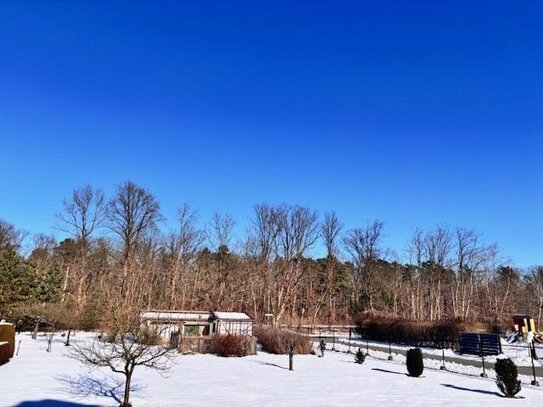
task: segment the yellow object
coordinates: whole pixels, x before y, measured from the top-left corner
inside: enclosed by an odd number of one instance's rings
[[[528,332],[536,332],[536,327],[534,319],[527,315],[517,314],[519,315],[513,315],[512,320],[513,318],[514,330],[517,332],[521,333],[524,338],[526,338]]]

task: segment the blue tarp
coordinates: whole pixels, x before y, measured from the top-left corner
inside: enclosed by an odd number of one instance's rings
[[[487,333],[459,333],[460,347],[460,354],[468,354],[480,356],[488,356],[501,354],[501,344],[499,335]]]

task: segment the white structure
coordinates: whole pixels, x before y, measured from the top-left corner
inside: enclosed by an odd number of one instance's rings
[[[253,321],[251,317],[245,313],[241,312],[195,311],[179,311],[153,310],[141,312],[141,320],[143,325],[156,328],[164,339],[170,339],[171,334],[178,333],[183,337],[210,337],[216,334],[226,335],[227,334],[249,336],[253,336]]]

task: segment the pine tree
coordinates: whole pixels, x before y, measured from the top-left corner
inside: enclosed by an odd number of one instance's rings
[[[407,350],[406,360],[406,364],[409,375],[413,377],[418,377],[422,374],[424,369],[422,353],[419,348],[416,348]]]
[[[36,281],[34,273],[32,273],[32,269],[14,249],[0,250],[0,314],[5,311],[8,306],[19,304],[32,302],[36,291]]]
[[[507,397],[514,397],[521,389],[521,382],[517,379],[518,375],[517,367],[511,360],[507,358],[508,359],[498,359],[495,365],[495,370],[497,379],[496,380],[497,385],[501,392]]]
[[[359,364],[363,364],[367,355],[368,354],[364,354],[361,348],[358,348],[358,349],[355,355],[355,363]]]

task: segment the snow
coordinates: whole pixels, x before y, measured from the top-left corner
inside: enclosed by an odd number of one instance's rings
[[[210,313],[202,311],[146,311],[142,312],[140,316],[142,320],[188,320],[192,321],[197,320],[207,321],[210,317]]]
[[[251,319],[246,313],[238,312],[224,312],[214,311],[213,314],[214,315],[219,319],[226,320],[234,320],[247,321],[251,321]]]
[[[485,362],[495,363],[497,359],[505,358],[509,358],[518,366],[531,366],[531,359],[528,344],[519,344],[515,345],[502,345],[502,354],[495,356],[485,356]],[[455,352],[451,349],[445,349],[444,352],[445,357],[449,357],[459,359],[481,361],[480,357],[475,355],[461,354]],[[432,355],[441,357],[443,352],[441,349],[425,347],[420,347],[425,355]],[[344,351],[348,351],[348,340],[341,339],[336,339],[335,349]],[[353,339],[351,342],[351,350],[354,347],[361,347],[365,349],[366,341]],[[369,346],[377,346],[381,347],[388,352],[388,344],[382,342],[368,341]],[[407,350],[414,346],[391,344],[391,350]],[[543,346],[537,344],[536,349],[538,355],[543,355]],[[543,359],[534,360],[536,366],[543,366]],[[315,341],[319,338],[315,336]]]
[[[324,359],[311,355],[294,357],[294,372],[287,371],[288,357],[263,353],[245,358],[220,358],[213,355],[176,356],[176,364],[166,378],[153,371],[138,367],[135,372],[132,402],[135,407],[214,406],[319,406],[402,405],[433,406],[446,402],[448,406],[510,406],[512,401],[501,397],[493,380],[457,374],[426,368],[422,378],[407,377],[405,366],[399,357],[391,362],[368,357],[363,365],[354,364],[354,355],[337,352],[326,352]],[[71,348],[63,346],[61,335],[55,336],[51,354],[46,352],[47,340],[43,335],[32,341],[29,334],[24,333],[17,336],[17,342],[21,341],[19,355],[0,368],[2,391],[0,406],[5,407],[17,406],[26,401],[51,400],[71,402],[76,406],[118,406],[112,395],[120,397],[122,392],[121,377],[103,368],[91,370],[65,355]],[[543,404],[543,390],[523,384],[522,398],[513,402],[526,406]],[[75,343],[93,340],[94,335],[78,333],[70,339]]]

